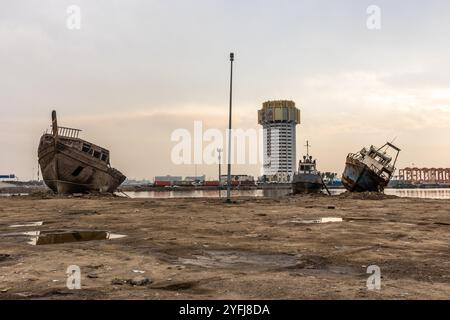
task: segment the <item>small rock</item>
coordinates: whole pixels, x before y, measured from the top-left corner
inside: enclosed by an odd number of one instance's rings
[[[98,278],[99,277],[98,274],[94,273],[91,273],[87,274],[88,279],[89,278],[93,278],[91,279],[95,278]]]
[[[144,286],[151,283],[150,279],[145,277],[139,276],[130,280],[129,283],[134,286]]]
[[[126,284],[127,281],[122,279],[115,278],[110,282],[114,285],[122,285]]]
[[[145,271],[134,269],[136,270],[131,270],[135,273],[141,273],[141,274],[145,273]]]

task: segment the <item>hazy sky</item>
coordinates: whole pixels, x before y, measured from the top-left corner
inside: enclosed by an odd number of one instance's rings
[[[53,108],[58,111],[60,125],[83,128],[83,137],[112,150],[112,165],[131,178],[151,178],[158,174],[193,175],[195,166],[178,166],[171,163],[170,152],[175,143],[170,141],[171,132],[179,127],[193,130],[193,120],[203,120],[204,126],[225,129],[227,122],[229,67],[228,56],[230,51],[236,52],[235,73],[234,127],[257,128],[257,110],[266,99],[293,99],[301,111],[302,123],[297,128],[298,155],[303,154],[305,140],[309,139],[320,170],[342,172],[346,154],[371,144],[379,145],[393,138],[401,150],[398,168],[410,165],[450,167],[450,2],[446,0],[332,1],[262,1],[164,0],[154,1],[0,0],[0,173],[16,173],[21,179],[29,179],[37,165],[37,148],[40,135],[50,126],[50,113]],[[67,9],[72,4],[81,8],[81,30],[71,30],[66,27]],[[381,7],[381,30],[369,30],[366,26],[368,5]],[[259,174],[259,165],[237,167],[235,173]],[[217,166],[202,165],[196,170],[210,177],[216,175]]]

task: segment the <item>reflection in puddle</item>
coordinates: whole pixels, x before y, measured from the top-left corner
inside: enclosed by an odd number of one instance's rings
[[[37,222],[33,222],[22,224],[11,225],[8,227],[12,228],[27,227],[37,226],[41,226],[45,223],[43,221],[39,221]]]
[[[109,240],[122,238],[126,235],[115,234],[105,231],[50,231],[35,231],[33,232],[25,232],[22,234],[30,236],[33,238],[28,243],[32,245],[39,245],[54,244],[76,242],[88,241],[99,240]]]
[[[54,244],[76,242],[99,240],[112,240],[126,237],[126,235],[112,233],[107,231],[75,230],[49,230],[45,231],[33,230],[34,231],[29,231],[9,233],[1,233],[0,237],[25,237],[29,238],[28,244],[35,245],[39,245]],[[20,227],[39,226],[43,224],[43,222],[28,223],[30,224],[14,225],[9,226],[16,228]]]
[[[338,217],[323,217],[323,218],[311,220],[294,220],[290,221],[291,223],[308,224],[326,223],[335,222],[342,222],[343,220],[342,218]]]

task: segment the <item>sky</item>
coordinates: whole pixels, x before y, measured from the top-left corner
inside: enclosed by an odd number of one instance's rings
[[[111,164],[130,178],[151,180],[156,175],[192,175],[196,172],[211,178],[217,176],[217,165],[176,165],[171,158],[171,151],[176,143],[170,140],[172,132],[181,127],[193,132],[194,121],[202,121],[203,127],[224,130],[228,126],[229,54],[232,50],[236,56],[234,67],[233,128],[258,129],[257,111],[265,100],[292,99],[301,111],[301,124],[297,126],[297,157],[305,153],[304,142],[309,139],[313,156],[318,159],[318,170],[342,173],[346,155],[371,144],[380,145],[392,140],[402,149],[397,166],[450,167],[450,2],[446,0],[415,1],[341,0],[222,1],[208,0],[70,0],[0,0],[0,174],[14,173],[22,180],[35,178],[37,170],[37,148],[40,136],[50,125],[51,110],[57,110],[60,125],[83,129],[82,137],[111,150]],[[380,10],[380,29],[369,29],[367,7],[375,4]],[[66,9],[73,4],[80,8],[80,29],[68,29],[67,22],[71,15]],[[234,166],[233,173],[260,174],[260,164]]]

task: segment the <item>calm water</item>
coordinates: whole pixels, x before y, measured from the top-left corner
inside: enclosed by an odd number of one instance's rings
[[[0,197],[4,197],[17,196],[25,196],[29,194],[27,193],[13,193],[15,194],[11,193],[0,193]]]
[[[219,190],[194,190],[192,191],[160,191],[138,192],[126,192],[126,194],[132,198],[199,198],[203,197],[212,198],[219,198]],[[385,193],[389,195],[393,195],[401,197],[408,197],[434,199],[450,199],[450,189],[386,189]],[[288,194],[292,191],[288,189],[281,189],[277,190],[232,190],[232,196],[237,197],[280,197]],[[345,189],[331,189],[331,194],[336,195],[345,192]],[[226,197],[226,190],[221,190],[221,197]]]
[[[202,197],[211,198],[219,198],[219,190],[193,190],[191,191],[159,191],[137,192],[125,192],[130,198],[204,198]],[[406,197],[432,199],[450,199],[450,189],[386,189],[385,193],[389,195],[393,195],[401,197]],[[279,189],[277,190],[232,190],[232,197],[282,197],[292,192],[288,189]],[[343,189],[330,189],[331,195],[338,195],[346,191]],[[18,194],[14,194],[0,193],[0,197],[6,197],[14,195],[17,196],[26,196],[26,193]],[[226,190],[221,190],[220,196],[226,198]]]

